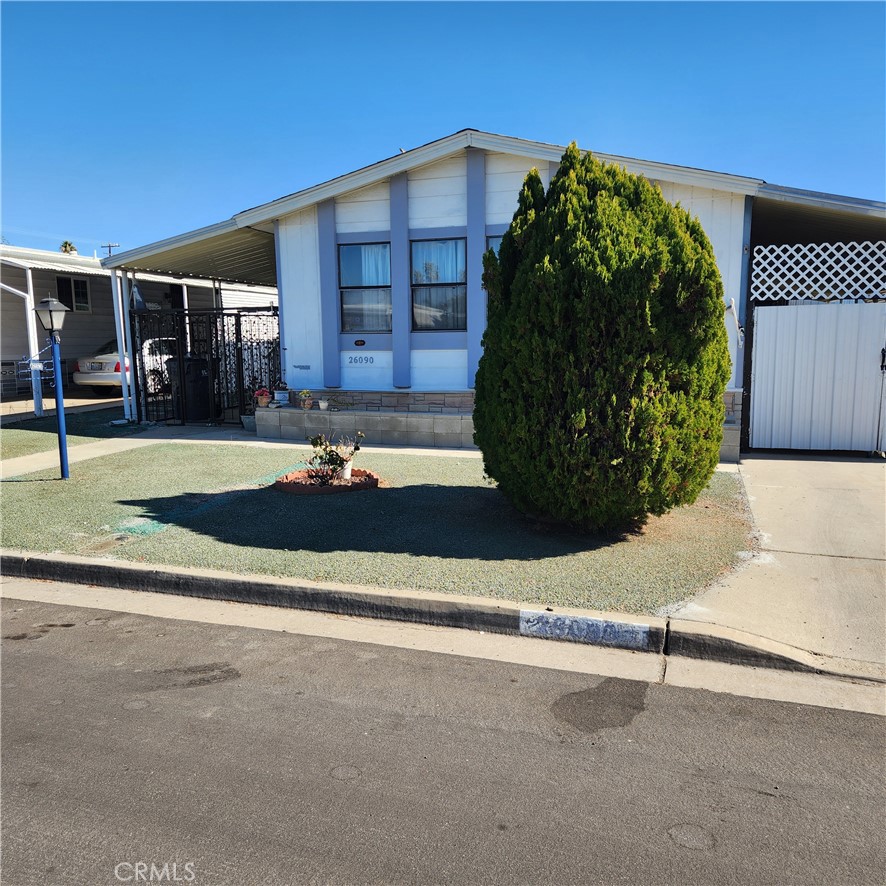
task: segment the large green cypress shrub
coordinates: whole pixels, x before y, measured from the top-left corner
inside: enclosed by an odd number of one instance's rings
[[[623,529],[642,524],[646,517],[695,500],[710,479],[717,464],[724,417],[723,393],[730,374],[722,285],[711,245],[697,220],[666,201],[659,190],[644,178],[580,153],[573,142],[546,194],[536,170],[527,175],[510,229],[503,238],[498,257],[489,251],[484,258],[484,285],[488,294],[488,322],[476,381],[475,440],[483,455],[486,471],[518,508],[538,517],[589,530]]]

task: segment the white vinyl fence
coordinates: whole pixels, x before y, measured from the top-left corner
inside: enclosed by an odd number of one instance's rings
[[[754,319],[750,405],[750,445],[754,448],[779,448],[817,450],[883,451],[886,447],[886,299],[886,242],[767,246],[755,248],[751,288]]]

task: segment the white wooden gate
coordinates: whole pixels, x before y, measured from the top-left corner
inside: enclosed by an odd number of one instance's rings
[[[882,451],[886,448],[886,301],[886,244],[882,242],[756,247],[751,286],[754,319],[749,423],[751,447],[817,450]]]

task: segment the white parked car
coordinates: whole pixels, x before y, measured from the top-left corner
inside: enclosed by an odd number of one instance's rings
[[[74,365],[73,381],[75,385],[88,386],[100,393],[112,393],[114,388],[121,389],[120,369],[120,358],[116,338],[97,349],[93,355],[79,358]],[[163,390],[166,383],[166,360],[176,355],[176,343],[174,338],[161,338],[148,340],[143,347],[145,373],[148,391],[154,393]],[[130,362],[127,356],[125,363],[128,381],[131,381],[130,370]]]

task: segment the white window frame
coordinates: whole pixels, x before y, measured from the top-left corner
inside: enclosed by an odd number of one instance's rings
[[[391,244],[389,240],[368,240],[358,243],[338,243],[336,249],[336,259],[339,288],[339,328],[340,334],[353,335],[390,335],[393,328],[393,300],[391,256]],[[386,286],[346,286],[342,284],[341,276],[342,272],[341,261],[342,247],[388,246],[389,282]],[[391,328],[383,330],[372,330],[366,329],[346,330],[344,320],[344,292],[362,290],[387,290],[389,298],[390,322]]]
[[[442,333],[463,332],[467,331],[467,308],[465,316],[465,326],[434,328],[417,326],[415,320],[415,289],[420,288],[426,288],[441,289],[453,287],[463,287],[465,291],[465,301],[467,306],[467,238],[463,236],[453,237],[417,238],[409,241],[410,295],[411,331],[415,333]],[[413,245],[425,242],[462,242],[464,251],[466,279],[461,281],[430,283],[415,283],[414,278]]]

